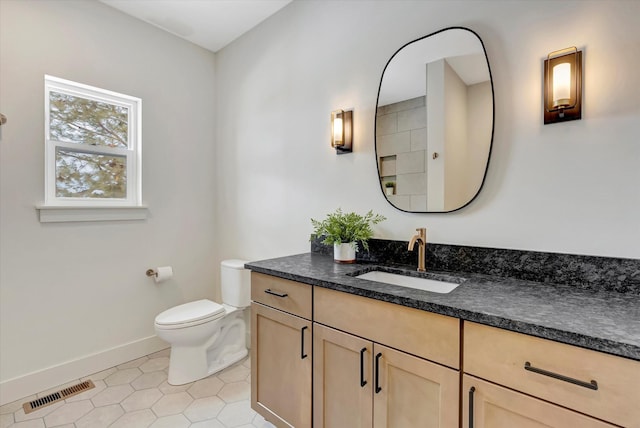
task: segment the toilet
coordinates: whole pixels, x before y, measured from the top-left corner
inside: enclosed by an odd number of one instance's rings
[[[170,385],[181,385],[204,378],[225,368],[245,357],[248,353],[246,343],[246,327],[243,309],[250,305],[250,271],[244,268],[245,260],[226,260],[221,263],[221,274],[222,304],[205,299],[176,306],[161,313],[155,318],[155,329],[157,336],[169,343],[171,347],[168,381]]]

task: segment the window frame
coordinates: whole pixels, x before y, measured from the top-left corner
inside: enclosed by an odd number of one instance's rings
[[[142,207],[142,100],[139,98],[47,75],[45,75],[44,107],[45,111],[45,207],[109,208],[120,207]],[[128,109],[128,125],[127,148],[118,148],[103,146],[93,146],[80,143],[71,143],[50,139],[50,91],[124,107]],[[60,197],[56,195],[56,152],[58,148],[76,152],[114,156],[124,156],[126,160],[126,185],[127,193],[125,198]]]

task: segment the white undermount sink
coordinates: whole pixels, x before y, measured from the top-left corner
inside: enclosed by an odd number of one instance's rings
[[[366,273],[355,276],[357,278],[405,287],[443,294],[449,293],[455,289],[460,284],[456,283],[443,281],[434,279],[409,276],[380,271],[371,271]]]

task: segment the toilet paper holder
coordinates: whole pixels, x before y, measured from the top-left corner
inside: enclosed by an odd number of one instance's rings
[[[154,279],[155,282],[158,283],[168,280],[173,277],[173,270],[171,266],[161,266],[159,267],[150,268],[146,270],[146,276]]]

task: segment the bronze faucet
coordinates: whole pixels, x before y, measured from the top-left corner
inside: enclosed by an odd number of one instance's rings
[[[425,272],[425,258],[426,236],[426,228],[417,228],[416,230],[419,234],[414,235],[409,242],[408,247],[408,251],[413,251],[416,241],[418,244],[418,264],[417,271],[421,272]]]

